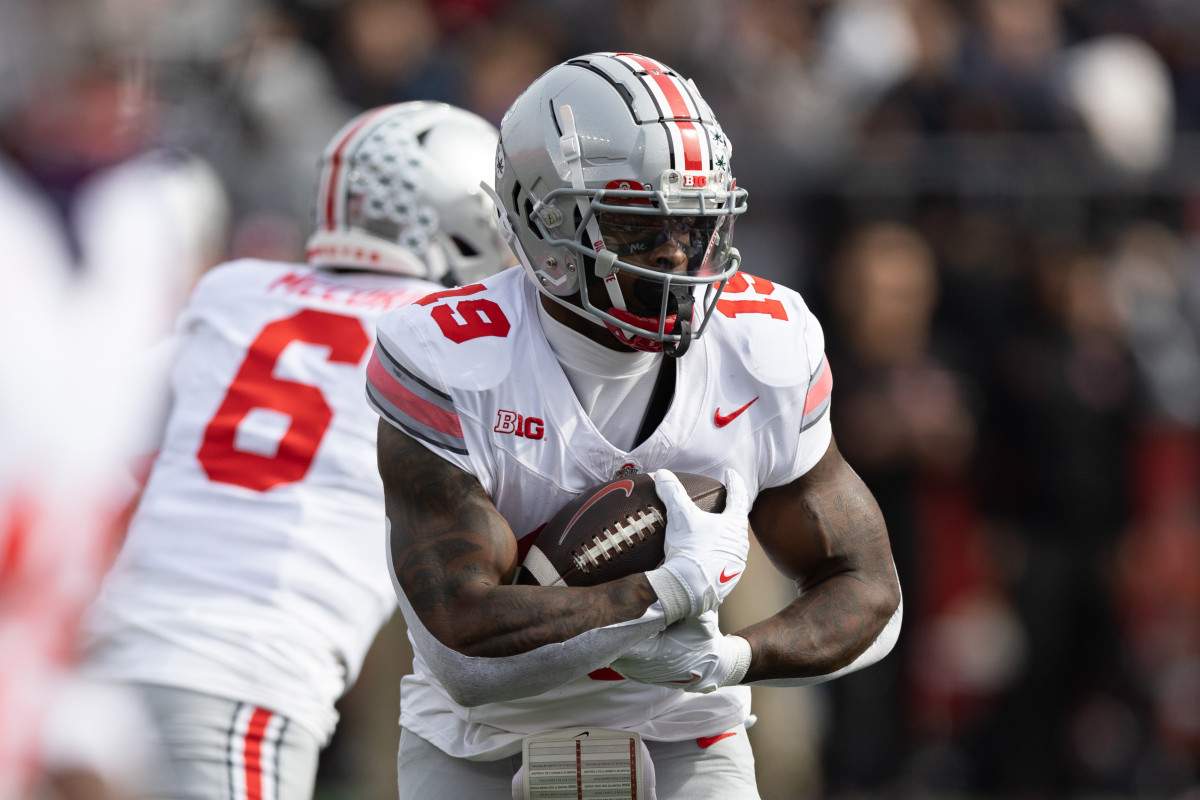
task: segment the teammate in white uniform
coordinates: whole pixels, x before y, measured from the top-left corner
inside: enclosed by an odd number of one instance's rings
[[[153,79],[146,55],[155,9],[126,3],[121,10],[139,16],[138,35],[106,38],[86,1],[4,0],[0,5],[0,337],[0,561],[0,800],[27,800],[30,796],[132,798],[155,765],[152,744],[135,695],[114,687],[96,687],[76,673],[79,614],[94,597],[119,541],[118,511],[130,500],[131,487],[121,472],[144,433],[136,410],[142,386],[113,379],[124,362],[168,333],[207,241],[191,234],[207,228],[209,200],[219,207],[224,195],[192,183],[188,173],[212,175],[198,160],[162,158],[143,116]],[[138,70],[123,70],[136,51]]]
[[[729,170],[730,143],[695,87],[659,62],[634,54],[596,53],[553,67],[522,94],[502,120],[495,187],[502,225],[523,267],[384,315],[368,371],[368,398],[380,414],[379,465],[386,491],[393,579],[415,649],[414,673],[401,682],[400,798],[506,798],[526,735],[572,726],[599,726],[639,732],[654,761],[658,798],[757,798],[753,759],[742,727],[750,714],[748,685],[800,685],[822,681],[868,665],[889,652],[899,630],[900,594],[884,523],[874,500],[833,444],[827,411],[831,385],[820,326],[796,292],[738,271],[740,258],[731,243],[733,220],[747,205]],[[631,471],[653,472],[668,512],[667,557],[661,568],[589,588],[514,586],[514,576],[534,533],[578,492]],[[745,569],[748,523],[777,568],[798,584],[798,598],[775,615],[729,637],[716,630],[715,610]],[[668,469],[720,478],[730,490],[724,514],[705,514],[692,505]]]
[[[119,557],[88,620],[87,667],[92,675],[142,686],[159,722],[174,772],[163,797],[230,799],[311,798],[319,751],[336,727],[335,701],[354,683],[371,642],[396,605],[381,558],[383,495],[375,460],[375,416],[362,399],[362,381],[379,315],[446,286],[442,279],[471,281],[512,263],[479,182],[491,176],[497,130],[477,115],[447,105],[417,102],[381,107],[355,117],[333,138],[324,154],[316,204],[317,228],[309,240],[307,265],[244,260],[217,266],[200,280],[177,323],[169,380],[172,401],[161,447]]]

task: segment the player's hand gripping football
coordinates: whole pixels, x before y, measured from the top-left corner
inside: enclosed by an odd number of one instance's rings
[[[749,549],[748,526],[749,499],[744,483],[738,474],[730,468],[725,471],[726,500],[724,511],[719,514],[702,511],[692,502],[683,486],[672,472],[664,469],[653,473],[656,490],[666,509],[665,556],[663,566],[646,574],[664,607],[668,624],[687,616],[695,616],[717,607],[733,589],[744,570]]]
[[[708,693],[719,687],[739,683],[749,667],[751,652],[747,640],[734,635],[721,635],[715,609],[694,617],[684,619],[644,642],[635,646],[612,664],[612,668],[630,680],[684,690],[690,692]]]

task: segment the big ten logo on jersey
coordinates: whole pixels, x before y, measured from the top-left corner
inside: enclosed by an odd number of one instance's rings
[[[509,434],[538,441],[544,437],[545,425],[542,419],[535,417],[524,417],[520,414],[502,409],[498,411],[497,422],[494,428],[495,433]]]

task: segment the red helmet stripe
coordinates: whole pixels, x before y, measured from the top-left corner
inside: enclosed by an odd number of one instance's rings
[[[676,128],[682,148],[683,158],[682,170],[704,170],[701,135],[693,121],[698,118],[698,113],[691,106],[677,83],[678,79],[668,74],[668,68],[652,59],[634,53],[620,53],[619,56],[624,56],[638,65],[661,94],[672,118],[664,120],[664,125]]]
[[[639,65],[659,88],[667,102],[671,114],[678,119],[689,119],[693,116],[682,93],[675,84],[673,78],[667,74],[667,67],[649,58],[635,54],[622,54]]]
[[[389,106],[364,115],[346,129],[344,135],[335,140],[326,151],[327,171],[321,182],[319,207],[323,207],[323,228],[331,231],[337,229],[337,204],[340,193],[340,183],[342,179],[342,167],[345,153],[351,143],[369,122],[388,110]]]
[[[684,164],[683,169],[688,170],[700,170],[704,168],[701,156],[701,136],[694,123],[690,122],[676,122],[683,143]]]

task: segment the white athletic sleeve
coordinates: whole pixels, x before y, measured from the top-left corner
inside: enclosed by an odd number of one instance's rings
[[[399,583],[390,554],[386,560],[402,613],[409,630],[429,669],[456,703],[468,707],[538,695],[609,664],[632,647],[666,628],[665,613],[661,602],[654,602],[640,618],[590,630],[560,643],[546,645],[518,655],[503,657],[480,657],[466,656],[444,645],[423,625]],[[389,534],[385,539],[390,540],[390,522],[386,522]]]
[[[808,686],[833,680],[860,670],[879,661],[891,651],[897,641],[902,622],[903,600],[872,644],[850,664],[834,672],[823,675],[792,678],[763,680],[744,683],[741,685],[783,687]]]

